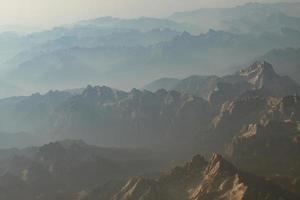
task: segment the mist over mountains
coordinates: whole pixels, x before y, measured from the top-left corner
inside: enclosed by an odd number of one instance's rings
[[[211,29],[224,30],[237,33],[250,33],[275,32],[279,31],[283,27],[297,29],[299,28],[298,20],[299,14],[298,10],[300,6],[299,2],[285,2],[281,3],[273,3],[269,4],[255,3],[249,3],[235,7],[231,8],[203,8],[198,10],[183,12],[178,12],[173,14],[170,18],[176,21],[199,25],[204,31]]]
[[[265,62],[255,62],[250,66],[230,75],[220,77],[216,76],[194,76],[181,80],[177,80],[173,87],[166,90],[171,84],[167,83],[175,79],[167,79],[160,84],[155,82],[149,85],[157,85],[158,89],[152,87],[153,91],[133,89],[129,92],[110,88],[106,86],[88,86],[80,93],[64,91],[51,91],[43,95],[37,93],[30,96],[8,98],[0,100],[1,113],[0,120],[1,130],[10,133],[26,132],[36,135],[35,139],[46,142],[51,140],[74,139],[82,139],[91,144],[106,146],[161,148],[175,148],[179,145],[189,147],[185,150],[181,149],[182,154],[188,153],[193,146],[205,139],[195,140],[198,136],[207,137],[207,131],[218,124],[223,115],[223,111],[232,107],[237,102],[250,101],[250,109],[253,105],[257,109],[260,104],[252,103],[251,98],[255,103],[257,99],[271,97],[279,101],[283,97],[291,95],[299,95],[300,91],[299,85],[289,77],[277,75],[271,64]],[[227,140],[224,134],[226,129],[221,128],[223,139],[219,138],[222,143]],[[268,104],[263,103],[262,108],[267,109]],[[298,107],[292,111],[295,115]],[[226,121],[224,125],[232,124]],[[215,147],[209,143],[209,148]],[[232,133],[239,131],[235,129]],[[240,113],[243,115],[244,109]]]
[[[231,8],[211,8],[176,13],[166,18],[143,17],[132,19],[105,17],[82,21],[48,30],[24,34],[9,32],[0,32],[0,104],[0,200],[215,200],[298,200],[300,193],[300,15],[300,3],[275,3],[271,4],[249,3]]]
[[[192,12],[178,13],[167,19],[148,18],[128,19],[122,19],[106,17],[83,21],[63,27],[57,27],[51,30],[22,35],[7,32],[0,35],[2,52],[0,56],[1,66],[1,81],[9,88],[2,91],[2,97],[16,95],[33,93],[37,91],[45,92],[51,89],[67,89],[83,87],[88,84],[99,85],[107,85],[125,90],[129,90],[134,87],[138,88],[155,79],[163,77],[171,77],[182,78],[193,74],[210,75],[223,75],[234,71],[241,66],[254,61],[275,49],[298,48],[299,42],[300,18],[291,11],[297,7],[298,3],[266,4],[253,3],[232,8],[216,9],[202,9]],[[205,19],[206,23],[193,23],[188,20],[190,14],[198,17],[190,17],[198,21]],[[293,71],[285,70],[284,74],[291,76],[295,80],[299,79]],[[221,26],[214,26],[214,21],[226,24]],[[138,78],[134,80],[130,78],[133,72]],[[278,66],[274,63],[276,70],[281,71]],[[207,24],[208,28],[201,27],[202,24]]]

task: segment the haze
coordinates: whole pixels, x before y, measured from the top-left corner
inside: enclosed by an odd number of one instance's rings
[[[71,23],[80,20],[103,16],[127,17],[128,18],[140,16],[163,17],[168,15],[176,11],[181,11],[204,7],[224,7],[243,4],[247,2],[247,0],[187,0],[154,0],[150,1],[146,0],[109,0],[111,1],[103,0],[63,0],[65,1],[57,0],[9,0],[11,1],[1,0],[0,14],[1,12],[0,25],[6,25],[10,24],[19,25],[45,27],[58,26],[56,25]],[[265,0],[260,2],[278,2],[275,0]]]

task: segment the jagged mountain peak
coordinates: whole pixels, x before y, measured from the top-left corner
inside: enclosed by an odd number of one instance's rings
[[[252,71],[265,70],[263,71],[267,70],[267,71],[275,73],[275,72],[272,65],[266,61],[255,61],[254,63],[245,69],[242,69],[240,72],[240,74],[249,73],[254,72]]]
[[[211,158],[205,171],[205,174],[209,176],[215,176],[225,172],[232,174],[230,173],[236,173],[237,171],[237,169],[229,162],[223,158],[220,154],[214,153]]]
[[[276,96],[284,96],[294,94],[299,94],[300,90],[299,85],[287,76],[282,76],[278,75],[271,64],[265,61],[257,61],[245,69],[240,70],[235,74],[222,77],[216,85],[217,85],[216,89],[210,94],[209,101],[216,105],[218,104],[220,105],[226,101],[236,99],[242,96],[247,96],[247,94],[251,96],[263,96],[267,95]],[[250,94],[249,91],[255,91],[254,93]]]
[[[176,167],[171,174],[156,180],[152,180],[141,178],[134,178],[129,180],[112,199],[115,200],[159,200],[163,199],[184,200],[209,200],[216,199],[229,200],[276,199],[297,199],[297,197],[290,193],[285,191],[260,177],[241,171],[234,167],[231,163],[227,161],[219,154],[213,154],[209,162],[205,164],[208,168],[204,169],[200,166],[197,174],[191,174],[185,171],[186,167]],[[190,163],[186,164],[186,166],[199,161],[203,164],[204,159],[202,156],[196,155]]]
[[[271,64],[265,61],[256,61],[251,65],[247,68],[239,71],[237,75],[241,77],[251,85],[252,85],[253,89],[260,89],[264,88],[269,90],[276,94],[291,94],[298,93],[299,91],[299,85],[287,76],[281,76],[276,72]]]
[[[82,93],[80,96],[89,101],[95,102],[103,104],[104,103],[109,103],[114,102],[128,95],[127,94],[127,93],[123,91],[110,88],[111,87],[103,86],[94,86],[94,87],[89,85]]]
[[[279,78],[279,75],[276,73],[271,64],[265,61],[257,61],[245,69],[243,69],[239,71],[239,75],[246,78],[248,81],[250,83],[254,85],[258,88],[262,88],[265,81],[271,81],[274,79]]]

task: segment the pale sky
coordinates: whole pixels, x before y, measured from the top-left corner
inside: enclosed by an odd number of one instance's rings
[[[58,25],[71,23],[79,20],[88,19],[104,16],[110,16],[131,18],[139,16],[160,17],[167,16],[176,11],[180,11],[197,9],[203,7],[225,7],[242,4],[247,2],[250,0],[0,0],[0,25],[5,25],[9,24],[33,26],[45,27],[49,27]],[[278,2],[278,0],[255,0],[258,2]]]

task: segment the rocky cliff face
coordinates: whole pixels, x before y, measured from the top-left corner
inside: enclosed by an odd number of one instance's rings
[[[135,178],[128,181],[120,190],[117,194],[113,195],[110,199],[117,200],[166,200],[170,199],[177,200],[209,200],[213,199],[232,200],[250,200],[254,199],[261,200],[272,200],[283,199],[290,200],[297,199],[297,196],[285,191],[284,190],[261,178],[254,175],[243,172],[235,167],[221,156],[215,153],[208,162],[201,156],[195,156],[191,162],[186,164],[184,167],[178,167],[172,170],[169,174],[161,176],[158,180],[151,180],[140,178]],[[86,199],[93,199],[90,197]]]
[[[295,123],[299,121],[298,114],[299,110],[298,106],[299,106],[298,96],[272,97],[257,96],[255,97],[243,97],[236,100],[225,103],[222,107],[219,113],[212,119],[213,132],[223,139],[224,142],[230,140],[235,136],[241,135],[246,130],[249,125],[254,124],[260,124],[264,126],[272,121],[282,122],[291,121]]]
[[[271,179],[276,179],[288,188],[295,191],[299,190],[299,186],[296,181],[300,175],[299,166],[299,161],[298,156],[300,151],[299,146],[299,140],[300,136],[299,127],[299,96],[292,95],[283,97],[256,97],[242,98],[229,103],[224,104],[220,113],[213,119],[210,135],[215,146],[220,152],[224,152],[236,165],[247,171],[267,177]]]
[[[226,101],[233,100],[250,92],[257,91],[263,91],[264,95],[279,96],[291,95],[300,93],[300,88],[298,84],[288,77],[278,75],[273,68],[271,64],[264,61],[257,61],[248,67],[239,71],[232,75],[222,77],[214,91],[212,91],[209,100],[215,105],[220,105]]]

